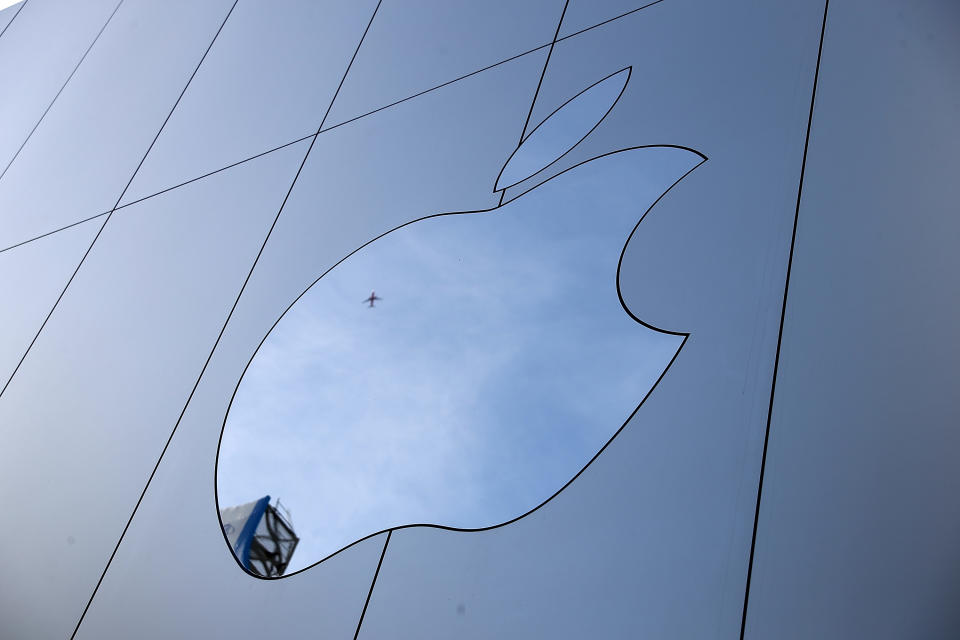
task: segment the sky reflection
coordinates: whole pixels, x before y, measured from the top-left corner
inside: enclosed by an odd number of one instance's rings
[[[322,278],[282,319],[256,355],[238,389],[226,423],[217,469],[220,506],[238,504],[269,493],[289,507],[301,542],[289,570],[310,565],[362,536],[393,526],[420,522],[474,529],[506,522],[540,504],[568,481],[622,425],[675,354],[682,338],[649,330],[628,316],[615,290],[617,263],[627,237],[647,207],[701,158],[684,150],[656,148],[630,151],[589,163],[552,181],[502,209],[489,213],[440,216],[408,225],[368,245]],[[363,302],[374,288],[381,299],[373,309]]]

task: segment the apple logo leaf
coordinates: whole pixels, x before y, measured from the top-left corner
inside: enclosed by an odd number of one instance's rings
[[[613,108],[625,90],[632,68],[626,67],[594,83],[562,104],[527,134],[502,168],[495,184],[494,191],[502,191],[523,181],[554,163],[574,148],[596,128]]]

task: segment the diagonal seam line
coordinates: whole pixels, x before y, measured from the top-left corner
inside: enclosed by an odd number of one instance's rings
[[[49,313],[12,374],[0,392],[0,396],[5,391],[50,318],[99,238],[126,191],[134,179],[179,103],[220,34],[239,0],[234,0],[213,38],[200,59],[150,145],[137,166],[117,200],[117,202],[107,216],[64,288],[61,292]],[[102,574],[71,635],[71,639],[74,638],[88,610],[93,597],[103,578]]]
[[[416,93],[388,104],[345,120],[324,129],[320,132],[325,132],[366,117],[395,106],[475,75],[530,54],[577,36],[626,17],[654,5],[658,4],[665,0],[654,0],[654,1],[595,24],[589,26],[559,38],[554,41],[542,44],[504,59]]]
[[[815,101],[826,25],[829,0],[825,0],[817,58],[814,77],[799,179],[797,198],[785,280],[777,343],[762,453],[750,550],[740,631],[740,640],[744,640],[747,619],[749,599],[755,553],[764,477],[775,395],[776,383],[781,350],[791,272],[799,218],[806,162],[814,113]]]
[[[352,56],[332,98],[321,121],[320,125],[314,135],[315,139],[323,130],[323,126],[340,92],[365,38],[370,28],[383,0],[378,0],[377,4]]]
[[[324,133],[398,105],[496,67],[551,46],[547,43],[520,53],[409,96],[325,128],[320,129],[319,133]],[[317,133],[311,133],[293,140],[211,171],[116,207],[115,210],[119,210],[187,185],[271,153],[285,148],[313,137]],[[108,215],[112,211],[105,211],[0,249],[0,253],[7,251],[102,216]]]
[[[110,211],[92,215],[64,226],[47,232],[12,245],[0,250],[0,253],[2,253],[44,238],[53,234],[61,232],[103,216],[109,215]]]
[[[69,75],[23,141],[0,174],[0,179],[2,179],[10,168],[30,139],[61,94],[82,64],[87,56],[99,39],[117,12],[124,0],[120,0],[115,7],[79,60]]]
[[[631,10],[625,12],[603,21],[584,28],[557,39],[557,42],[561,42],[568,39],[623,18],[664,1],[665,0],[655,0],[653,1]]]
[[[237,166],[293,145],[311,138],[315,134],[308,134],[297,139],[267,150],[253,156],[248,157],[210,172],[123,204],[116,207],[113,211],[117,211],[171,191]],[[88,217],[9,246],[0,250],[0,254],[7,251],[46,237],[103,216],[109,215],[112,211],[106,211]]]
[[[177,420],[150,474],[106,564],[71,636],[71,640],[75,637],[133,520],[181,422],[223,336],[237,306],[285,206],[304,167],[323,125],[323,120],[315,133],[276,215],[252,264],[236,298],[189,394]],[[375,8],[346,69],[339,85],[331,100],[324,118],[329,114],[348,73],[371,26],[382,1],[379,0]]]
[[[322,130],[323,133],[366,117],[445,87],[478,74],[535,52],[547,47],[551,46],[551,43],[546,43],[538,46],[465,74],[455,78],[380,107],[345,120]]]
[[[223,28],[236,5],[238,0],[234,0],[230,9],[187,82],[137,166],[114,205],[81,258],[79,262],[31,341],[0,391],[0,398],[4,394],[61,301],[95,245],[130,185],[133,181],[163,130],[179,103]]]
[[[360,632],[367,609],[370,602],[385,555],[392,534],[392,530],[388,530],[381,554],[362,610],[356,629],[353,640],[357,640]]]
[[[320,133],[324,133],[398,105],[517,59],[551,46],[554,43],[545,43],[432,87],[325,128],[321,129]],[[308,134],[299,138],[237,161],[214,170],[116,207],[117,211],[197,181],[308,139],[315,134]],[[648,7],[658,4],[664,0],[655,1],[557,39],[556,42],[561,42],[628,16]],[[1,249],[1,253],[85,222],[111,213],[111,211],[106,211],[28,239]]]
[[[536,88],[529,109],[518,143],[518,148],[523,143],[536,101],[546,73],[555,45],[556,45],[562,24],[569,2],[569,0],[565,0],[562,12],[559,20],[551,44],[550,42],[548,53]]]
[[[10,21],[6,24],[2,30],[0,30],[0,37],[2,37],[10,26],[14,22],[29,0],[23,0],[23,2],[14,14]]]

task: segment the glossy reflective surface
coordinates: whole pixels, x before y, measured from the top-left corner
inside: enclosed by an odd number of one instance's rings
[[[506,189],[525,180],[561,158],[590,134],[614,106],[624,90],[629,79],[629,69],[624,69],[598,81],[573,97],[524,135],[520,145],[505,165],[497,181],[496,190]]]
[[[301,542],[291,568],[307,566],[367,534],[401,525],[423,523],[474,529],[508,522],[541,504],[575,476],[630,416],[678,350],[683,336],[660,333],[637,322],[621,305],[617,283],[618,262],[627,239],[652,203],[704,159],[692,152],[673,148],[647,148],[623,152],[560,176],[509,205],[490,212],[445,215],[415,222],[371,242],[336,266],[299,299],[267,337],[243,377],[227,417],[218,466],[219,502],[228,506],[263,488],[280,497],[293,511]],[[362,297],[375,287],[375,298],[364,302]]]
[[[0,160],[10,166],[0,180],[0,438],[0,500],[16,527],[0,528],[0,635],[5,638],[262,637],[956,638],[960,634],[956,613],[958,400],[954,388],[957,250],[955,156],[958,63],[957,4],[946,0],[808,3],[594,0],[229,1],[206,2],[129,0],[74,2],[29,0],[0,12]],[[681,338],[683,345],[659,382],[604,452],[547,504],[508,524],[474,532],[414,526],[372,535],[293,575],[264,581],[240,569],[218,516],[217,459],[229,470],[228,438],[247,432],[252,443],[291,402],[279,404],[247,431],[231,422],[256,388],[277,394],[299,388],[279,383],[298,366],[286,356],[273,375],[267,363],[285,335],[295,354],[339,353],[343,376],[324,373],[325,389],[343,383],[375,421],[351,413],[317,427],[380,425],[395,452],[406,448],[385,425],[400,416],[423,430],[412,479],[382,450],[360,441],[367,454],[309,469],[370,481],[374,517],[326,548],[406,520],[377,500],[471,527],[514,516],[556,490],[631,412]],[[583,89],[627,67],[631,78],[613,108],[585,138],[572,137],[517,173],[521,182],[496,193],[497,177],[524,137]],[[678,176],[693,151],[707,158],[652,207],[626,245],[615,280],[609,263],[650,200]],[[491,436],[492,447],[431,449],[438,425]],[[264,462],[260,486],[314,454],[288,446]],[[561,446],[528,445],[505,426],[520,416],[540,442],[562,432]],[[309,386],[299,406],[332,414],[330,399]],[[323,485],[300,503],[317,505],[340,494]],[[487,499],[460,499],[472,475]],[[470,295],[496,284],[500,305]],[[274,492],[266,486],[233,499],[238,505]],[[651,332],[625,312],[682,337]],[[357,337],[387,345],[366,351]],[[409,500],[426,488],[430,505]],[[375,309],[361,304],[376,289]]]

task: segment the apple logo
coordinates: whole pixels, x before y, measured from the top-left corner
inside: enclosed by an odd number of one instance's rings
[[[226,419],[218,453],[217,493],[222,508],[270,495],[281,496],[301,540],[288,572],[313,565],[357,540],[384,530],[422,525],[473,531],[508,524],[545,504],[581,473],[621,430],[680,350],[686,335],[646,325],[626,307],[619,293],[619,260],[643,217],[670,189],[706,159],[699,153],[682,147],[654,146],[622,149],[549,173],[611,113],[630,80],[629,67],[608,75],[569,99],[529,132],[505,162],[493,190],[513,194],[491,210],[434,215],[403,225],[357,250],[320,279],[284,313],[253,357],[237,388]]]

